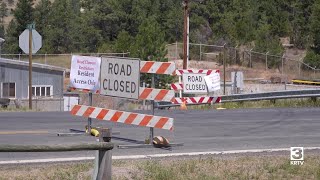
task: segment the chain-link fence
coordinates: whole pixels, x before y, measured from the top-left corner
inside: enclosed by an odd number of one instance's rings
[[[276,75],[289,80],[294,79],[320,79],[320,69],[312,67],[307,64],[303,62],[303,58],[297,58],[297,59],[288,57],[286,54],[280,55],[275,55],[268,52],[257,52],[252,49],[247,49],[240,47],[230,47],[226,45],[213,45],[201,44],[189,43],[189,59],[195,61],[202,61],[215,62],[219,66],[223,65],[224,57],[228,67],[238,66],[243,68],[247,68],[257,70],[264,74],[271,73],[267,76],[274,76]],[[183,43],[177,43],[169,44],[167,45],[168,53],[168,58],[171,60],[176,60],[183,59]],[[226,77],[229,78],[229,75]],[[271,77],[267,77],[268,79]]]
[[[68,54],[34,54],[32,57],[33,64],[34,63],[38,63],[56,66],[67,68],[70,68],[71,64],[71,59],[72,55],[92,56],[113,56],[128,57],[130,53],[72,53]],[[2,54],[1,53],[0,58],[4,58],[16,60],[25,61],[29,61],[29,56],[26,54]]]

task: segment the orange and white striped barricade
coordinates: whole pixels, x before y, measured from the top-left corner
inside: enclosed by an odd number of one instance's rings
[[[145,88],[141,87],[140,90],[140,92],[139,99],[146,100],[164,101],[171,102],[173,100],[174,96],[175,95],[173,90],[159,89],[149,88]]]
[[[140,87],[140,73],[174,75],[176,70],[174,63],[168,62],[141,61],[137,59],[113,57],[102,57],[101,67],[100,82],[101,86],[100,90],[100,94],[103,95],[124,98],[145,100],[158,101],[166,101],[171,102],[174,97],[174,91],[172,90],[161,89]],[[154,116],[154,114],[148,115],[139,114],[100,108],[100,111],[108,112],[103,119],[123,123],[130,124],[134,123],[140,126],[150,127],[150,141],[152,144],[153,132],[153,128],[159,128],[173,130],[173,119],[171,118]],[[93,111],[93,115],[99,110],[93,110],[93,106],[87,112]],[[88,117],[94,117],[92,114]]]
[[[123,123],[127,124],[140,126],[145,127],[150,127],[168,130],[173,130],[173,118],[157,116],[149,115],[145,114],[141,114],[129,112],[119,111],[115,110],[83,105],[74,105],[72,108],[71,113],[72,115],[93,118],[97,118],[95,119],[110,121],[118,123]]]
[[[209,75],[213,73],[220,73],[220,70],[200,69],[201,70],[189,69],[179,69],[175,71],[176,75],[180,76],[185,73],[191,73],[200,74],[204,74]]]
[[[220,73],[220,71],[219,70],[203,69],[198,69],[200,70],[194,69],[177,69],[175,72],[175,74],[179,76],[179,83],[172,83],[171,85],[171,89],[175,91],[179,91],[180,93],[180,97],[178,98],[174,98],[172,101],[173,104],[181,104],[184,102],[187,104],[201,104],[220,103],[221,101],[221,97],[217,96],[217,97],[208,96],[194,97],[182,97],[182,92],[184,89],[184,83],[183,85],[181,76],[184,74],[200,74],[211,75],[215,73]]]
[[[171,89],[175,91],[179,91],[183,90],[183,84],[181,83],[172,83],[171,85]]]
[[[184,102],[187,104],[205,104],[216,103],[220,103],[221,101],[221,97],[183,97],[181,98],[174,98],[172,102],[174,103],[172,104],[182,104]]]
[[[141,61],[140,64],[140,73],[158,74],[175,75],[176,68],[175,67],[175,63],[171,62],[163,62],[145,61]],[[139,99],[145,100],[158,101],[164,101],[171,102],[173,99],[175,94],[173,90],[159,89],[151,88],[147,88],[141,87],[140,90],[139,95]],[[152,143],[153,135],[153,129],[151,126],[150,130],[150,134],[149,139],[150,143]],[[154,104],[153,102],[152,111],[152,112],[154,116]]]
[[[140,73],[144,73],[161,74],[174,75],[176,71],[175,64],[176,63],[168,62],[163,62],[145,61],[141,61],[140,64]]]

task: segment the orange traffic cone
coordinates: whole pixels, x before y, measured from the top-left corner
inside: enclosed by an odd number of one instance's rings
[[[187,110],[186,101],[187,100],[183,100],[180,106],[180,110]]]

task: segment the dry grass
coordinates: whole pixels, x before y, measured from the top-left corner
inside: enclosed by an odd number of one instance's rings
[[[32,165],[22,165],[12,166],[14,165],[6,166],[0,166],[0,180],[76,180],[74,179],[81,180],[91,180],[92,169],[93,163],[68,163],[66,164],[58,164],[52,165],[54,164],[48,165],[44,164]]]
[[[256,101],[238,102],[234,102],[219,104],[217,104],[213,107],[218,108],[216,107],[221,107],[229,109],[246,108],[273,108],[277,107],[281,108],[290,107],[294,108],[303,107],[320,107],[320,101],[313,101],[309,99],[280,99],[282,100],[277,100],[274,102],[270,100],[260,101]]]
[[[221,179],[320,179],[320,155],[311,155],[305,156],[305,161],[303,166],[296,166],[290,165],[289,155],[247,155],[237,156],[211,156],[188,158],[171,158],[147,160],[114,160],[112,169],[113,179],[120,180],[129,179],[168,180],[183,180],[188,179],[192,180]],[[34,165],[6,166],[0,166],[0,180],[5,179],[21,179],[26,180],[33,179],[38,180],[57,179],[61,180],[68,179],[91,179],[93,167],[92,163],[69,163],[65,164]]]
[[[303,99],[282,99],[274,101],[270,100],[256,101],[236,102],[231,102],[215,104],[213,106],[205,104],[204,105],[188,106],[188,109],[206,110],[211,109],[223,108],[230,109],[236,109],[257,108],[293,108],[314,107],[320,107],[320,101],[314,101],[309,99],[305,99],[301,98]]]
[[[156,161],[148,161],[139,165],[139,172],[133,175],[134,179],[151,179],[160,180],[173,179],[177,180],[190,179],[316,179],[320,178],[320,173],[319,157],[310,157],[305,160],[306,165],[300,166],[291,166],[287,156],[273,157],[267,156],[269,157],[246,157],[226,159],[211,158],[213,157],[187,160],[176,160],[170,161],[166,160]]]
[[[0,112],[21,112],[36,111],[34,110],[35,109],[31,110],[27,107],[23,107],[19,108],[12,107],[2,108],[0,106]]]

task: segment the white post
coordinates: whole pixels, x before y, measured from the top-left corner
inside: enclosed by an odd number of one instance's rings
[[[179,86],[182,82],[182,76],[179,76]],[[179,90],[179,97],[182,98],[182,90]]]
[[[249,67],[252,68],[252,52],[253,48],[251,49],[250,50],[250,62],[248,63],[250,63]]]
[[[266,62],[265,67],[266,72],[268,69],[268,59],[267,61],[269,52],[269,50],[266,54],[266,59],[265,64]]]
[[[47,53],[45,53],[45,64],[47,64]]]
[[[281,59],[282,63],[281,72],[282,76],[284,73],[284,58],[285,54],[283,54]]]
[[[202,49],[201,48],[202,46],[200,41],[200,60],[201,62]]]
[[[146,106],[145,108],[146,104],[146,100],[144,98],[143,103],[143,110],[146,110]],[[145,82],[143,82],[143,87],[146,87]]]
[[[175,53],[175,57],[177,58],[175,58],[177,61],[179,56],[178,51],[178,42],[176,40]]]

